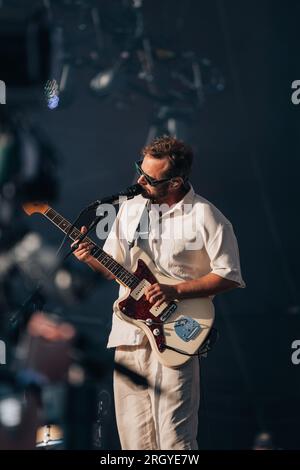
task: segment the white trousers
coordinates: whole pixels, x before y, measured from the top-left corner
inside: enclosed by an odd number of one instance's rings
[[[121,364],[146,378],[148,382],[148,386],[135,385],[129,378],[118,372],[114,372],[114,394],[117,425],[122,449],[131,450],[198,450],[197,440],[198,414],[200,395],[199,370],[199,357],[193,357],[184,365],[177,369],[165,367],[158,362],[147,340],[141,346],[120,346],[116,348],[115,361]],[[160,392],[156,392],[159,387]]]

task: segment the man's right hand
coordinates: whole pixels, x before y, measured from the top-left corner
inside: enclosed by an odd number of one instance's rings
[[[91,242],[83,241],[73,253],[75,255],[77,259],[88,264],[93,262],[95,258],[93,258],[90,253],[92,248]],[[82,234],[86,233],[88,229],[84,226],[82,226],[80,230]],[[78,239],[71,244],[71,248],[72,247],[77,243],[78,243]]]

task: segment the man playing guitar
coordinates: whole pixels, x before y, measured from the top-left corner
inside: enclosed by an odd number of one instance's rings
[[[178,301],[189,302],[192,298],[210,302],[214,295],[245,285],[241,275],[238,248],[232,225],[216,207],[195,193],[188,180],[193,158],[192,150],[184,142],[172,137],[164,136],[156,139],[142,150],[143,159],[135,164],[139,177],[137,182],[143,187],[142,194],[122,204],[110,233],[104,245],[103,250],[128,269],[132,269],[134,246],[142,248],[153,261],[158,273],[163,275],[162,279],[172,279],[172,283],[161,281],[140,283],[134,294],[138,300],[141,295],[148,304],[158,311],[168,304],[175,306]],[[195,354],[183,353],[179,346],[166,348],[169,333],[165,333],[166,345],[155,343],[155,335],[159,337],[159,328],[152,329],[153,335],[148,335],[145,324],[149,326],[155,317],[132,323],[122,321],[118,300],[114,305],[113,324],[107,347],[116,347],[115,360],[145,377],[149,383],[148,387],[138,386],[116,372],[114,376],[114,392],[117,423],[122,449],[167,450],[178,450],[197,449],[198,412],[200,396],[199,371],[199,357]],[[187,344],[187,349],[205,329],[201,323],[187,314],[172,324],[174,337]],[[90,241],[83,241],[74,253],[77,258],[110,278],[114,277],[91,254],[92,246]],[[147,229],[136,238],[136,229],[142,217],[146,217]],[[127,286],[120,284],[120,298],[124,295]],[[85,232],[87,228],[81,227],[81,233]],[[157,357],[161,351],[161,360]],[[173,357],[178,361],[171,362]]]

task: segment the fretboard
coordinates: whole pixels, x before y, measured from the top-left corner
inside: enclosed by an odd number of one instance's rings
[[[92,246],[91,255],[104,267],[120,282],[126,286],[130,288],[134,288],[139,284],[139,279],[135,275],[131,273],[127,270],[90,239],[91,238],[86,237],[83,241],[88,241]],[[82,235],[80,231],[75,227],[71,228],[71,224],[55,210],[50,207],[43,215],[47,218],[56,226],[62,231],[67,234],[72,241],[76,240]]]

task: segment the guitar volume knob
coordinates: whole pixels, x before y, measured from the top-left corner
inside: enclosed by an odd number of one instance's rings
[[[154,321],[150,318],[147,318],[145,322],[147,326],[151,326],[153,322]]]
[[[155,336],[159,336],[160,334],[160,329],[159,328],[155,328],[153,331],[153,333]]]

